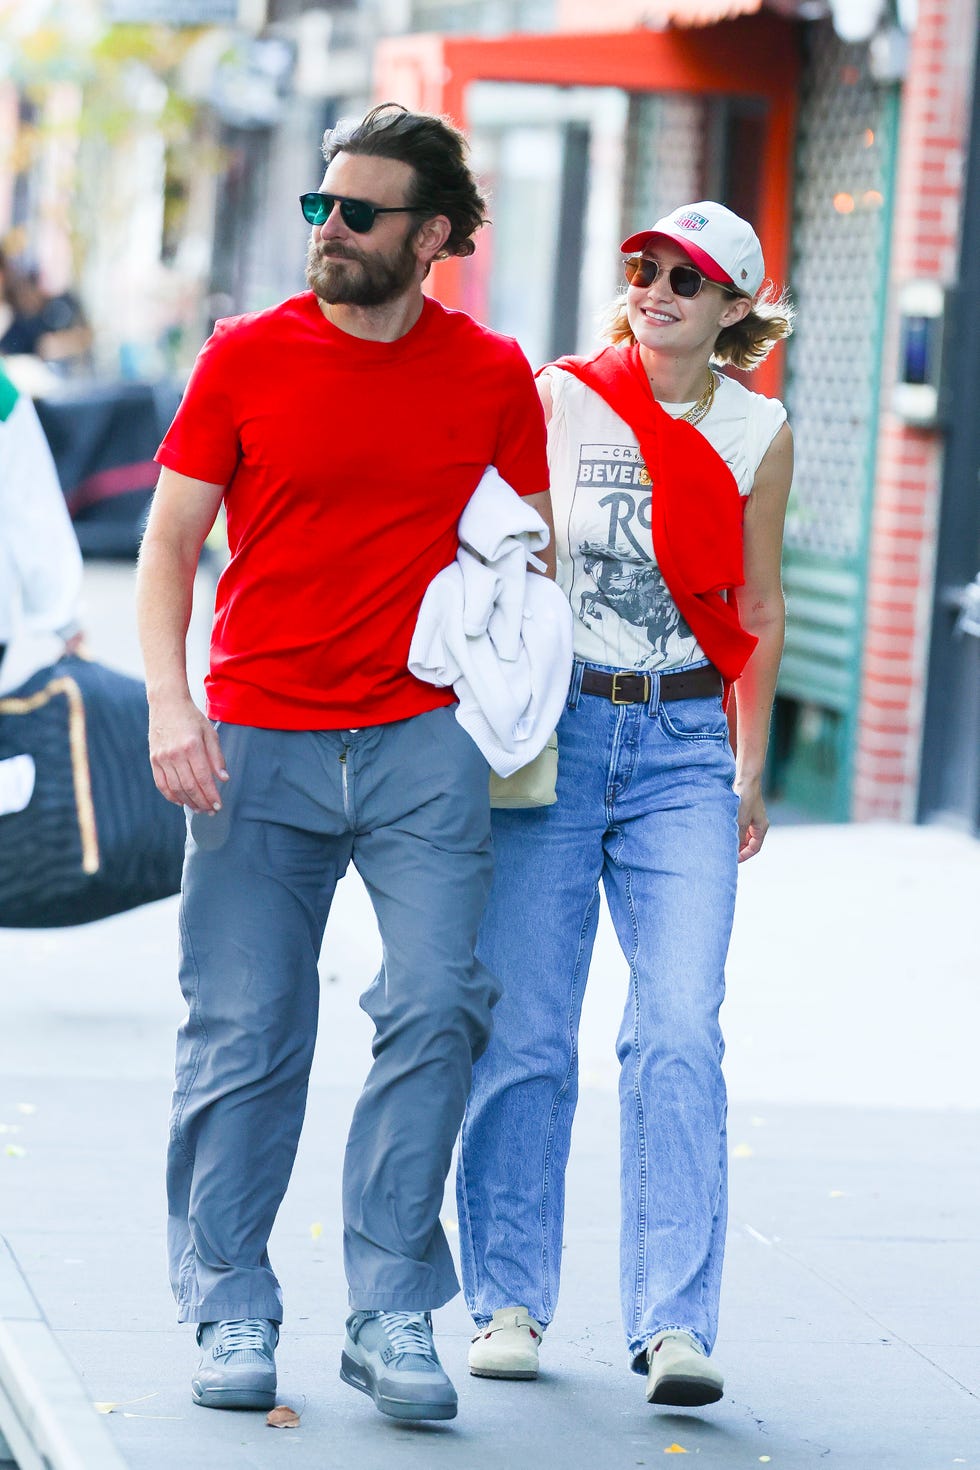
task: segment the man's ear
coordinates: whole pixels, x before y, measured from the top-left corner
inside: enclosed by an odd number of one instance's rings
[[[421,262],[428,266],[433,260],[442,256],[444,252],[444,247],[450,236],[452,227],[447,217],[443,215],[437,215],[424,220],[415,233],[415,244],[417,253]]]

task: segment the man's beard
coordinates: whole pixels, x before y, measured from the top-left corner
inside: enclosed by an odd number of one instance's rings
[[[385,304],[403,293],[413,280],[418,263],[410,237],[388,255],[364,255],[347,247],[332,246],[330,254],[324,254],[324,245],[311,239],[308,250],[306,274],[307,284],[319,298],[329,304],[371,307]]]

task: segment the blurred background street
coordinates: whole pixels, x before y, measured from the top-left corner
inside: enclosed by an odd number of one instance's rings
[[[355,875],[341,884],[323,952],[320,1034],[306,1133],[271,1249],[287,1290],[280,1396],[302,1416],[299,1430],[270,1431],[261,1415],[207,1414],[190,1405],[191,1333],[177,1327],[164,1271],[163,1164],[178,998],[174,897],[78,929],[0,930],[0,1227],[46,1320],[102,1414],[106,1440],[134,1470],[245,1470],[256,1465],[456,1467],[518,1463],[618,1470],[684,1452],[713,1467],[980,1468],[980,1086],[974,1048],[980,1012],[980,341],[978,0],[454,0],[0,0],[0,363],[16,389],[0,395],[0,424],[19,393],[35,405],[85,561],[82,621],[93,657],[140,676],[133,607],[134,559],[156,479],[155,450],[215,319],[264,307],[303,288],[307,234],[296,196],[321,182],[323,129],[381,99],[447,115],[466,131],[493,216],[472,260],[437,263],[426,289],[519,340],[533,365],[596,345],[598,319],[619,285],[619,241],[685,200],[718,199],[757,223],[769,275],[794,298],[797,327],[746,384],[785,401],[797,449],[783,560],[789,618],[765,785],[775,822],[762,855],[743,868],[725,1011],[733,1192],[719,1356],[727,1397],[705,1414],[653,1412],[625,1368],[616,1303],[616,1030],[626,970],[604,918],[586,1004],[562,1304],[536,1385],[471,1381],[464,1364],[470,1323],[459,1301],[437,1314],[437,1339],[462,1397],[457,1424],[417,1431],[386,1424],[336,1377],[345,1305],[338,1220],[340,1163],[349,1116],[369,1058],[369,1024],[356,1002],[379,961],[374,921]],[[222,537],[220,520],[196,590],[189,670],[199,690]],[[0,1250],[0,1337],[27,1297]],[[38,664],[20,644],[4,660],[0,693],[15,692]]]

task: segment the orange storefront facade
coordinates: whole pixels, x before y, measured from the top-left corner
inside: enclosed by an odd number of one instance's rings
[[[617,288],[618,241],[682,201],[716,197],[755,221],[771,278],[790,287],[798,310],[796,334],[751,379],[751,387],[785,399],[796,438],[797,470],[788,518],[784,570],[790,623],[774,718],[769,790],[803,815],[826,820],[948,819],[980,826],[980,758],[961,755],[980,748],[974,649],[953,627],[971,575],[961,536],[945,537],[962,551],[953,593],[939,586],[943,518],[974,531],[975,483],[948,469],[958,414],[913,424],[898,406],[906,291],[922,277],[939,296],[955,290],[964,265],[961,243],[978,0],[605,0],[558,0],[549,34],[410,34],[381,41],[375,53],[374,95],[449,115],[469,132],[479,173],[490,182],[494,225],[471,262],[446,262],[434,273],[433,292],[518,337],[534,365],[595,342],[599,308]],[[956,774],[937,779],[947,732],[955,730]]]
[[[504,36],[499,38],[413,35],[382,41],[376,54],[375,95],[450,116],[468,131],[473,125],[471,98],[477,86],[496,83],[518,88],[614,88],[634,98],[649,94],[707,99],[746,99],[753,107],[752,150],[743,160],[737,176],[726,181],[731,203],[753,217],[762,240],[770,274],[783,279],[788,262],[795,111],[799,72],[798,36],[793,25],[772,14],[758,14],[724,23],[724,44],[720,46],[716,28],[653,29]],[[473,270],[458,259],[438,266],[432,289],[447,304],[464,306],[485,319],[487,303],[468,279]],[[778,392],[781,374],[778,356],[758,373],[756,383],[762,392]],[[701,14],[732,13],[736,5],[700,6]],[[563,21],[572,25],[580,18],[570,5]],[[625,21],[636,6],[619,3]]]

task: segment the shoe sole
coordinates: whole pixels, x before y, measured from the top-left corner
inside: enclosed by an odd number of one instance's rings
[[[660,1381],[652,1394],[648,1395],[647,1401],[652,1404],[680,1407],[699,1407],[709,1405],[723,1398],[723,1388],[696,1378],[676,1376],[666,1377]]]
[[[404,1420],[447,1420],[457,1417],[458,1402],[431,1402],[396,1399],[378,1392],[369,1372],[346,1352],[342,1351],[340,1374],[341,1380],[371,1397],[379,1411],[391,1417]]]
[[[469,1370],[471,1375],[477,1377],[495,1379],[529,1381],[538,1378],[538,1369],[483,1368],[470,1366]]]
[[[201,1390],[196,1385],[192,1385],[192,1398],[194,1403],[199,1406],[212,1409],[237,1409],[268,1410],[276,1406],[276,1390],[251,1390],[238,1387],[224,1389],[214,1388]]]

